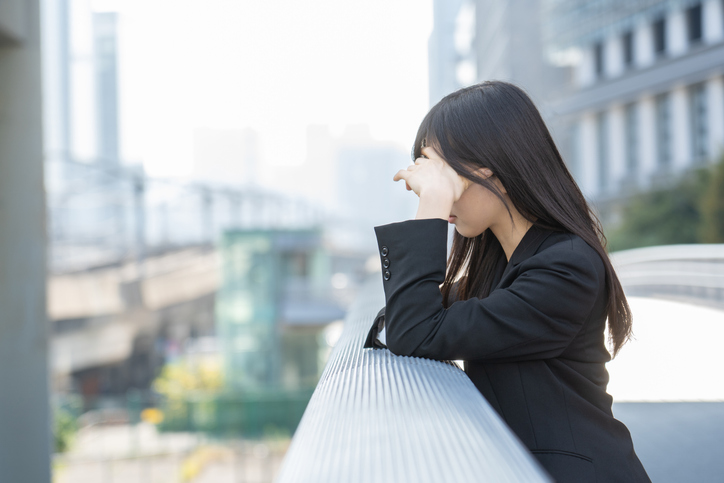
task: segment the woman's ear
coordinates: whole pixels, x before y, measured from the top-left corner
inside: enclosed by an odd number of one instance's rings
[[[503,185],[500,181],[500,179],[496,177],[494,180],[495,184],[497,185],[499,189],[502,193],[507,194],[507,191]]]
[[[498,178],[494,176],[493,171],[486,167],[477,169],[479,174],[486,179],[494,177],[493,181],[501,192],[505,194],[507,193],[507,191]]]

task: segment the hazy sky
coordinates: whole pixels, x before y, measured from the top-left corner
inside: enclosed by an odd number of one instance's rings
[[[253,128],[260,133],[263,169],[272,170],[287,164],[298,164],[304,161],[306,147],[305,136],[307,124],[326,124],[337,134],[348,124],[368,124],[375,139],[394,141],[407,152],[418,125],[428,108],[427,41],[432,28],[431,0],[280,0],[270,1],[194,0],[127,0],[114,4],[119,11],[121,113],[123,158],[144,162],[150,175],[158,176],[186,175],[192,167],[193,128]]]

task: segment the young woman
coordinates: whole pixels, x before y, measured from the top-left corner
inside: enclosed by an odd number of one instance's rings
[[[623,291],[605,250],[605,238],[598,220],[565,165],[536,107],[522,90],[509,83],[493,81],[464,88],[445,97],[430,110],[420,126],[413,150],[414,164],[394,176],[420,197],[416,219],[375,227],[381,257],[386,304],[371,329],[364,347],[384,346],[378,334],[383,328],[387,349],[398,355],[464,361],[464,370],[482,394],[557,482],[650,482],[635,452],[628,429],[612,415],[605,364],[612,358],[605,344],[606,321],[613,356],[631,335],[632,316]],[[448,222],[456,226],[451,252],[446,263]]]

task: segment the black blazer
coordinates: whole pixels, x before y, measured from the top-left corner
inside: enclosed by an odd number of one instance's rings
[[[629,430],[611,414],[612,397],[606,392],[608,374],[604,364],[611,359],[604,340],[607,295],[604,264],[597,252],[577,235],[545,229],[535,224],[527,231],[508,262],[503,258],[497,268],[492,290],[488,297],[459,300],[444,308],[439,287],[445,278],[448,223],[441,219],[412,220],[375,227],[381,257],[386,305],[380,312],[368,334],[364,347],[374,347],[381,321],[385,326],[387,347],[394,354],[444,360],[464,360],[464,370],[474,384],[508,425],[558,483],[613,482],[650,482],[649,478],[635,453]]]

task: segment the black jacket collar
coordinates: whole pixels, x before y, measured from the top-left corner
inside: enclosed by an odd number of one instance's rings
[[[514,251],[509,262],[514,265],[517,265],[534,254],[542,243],[554,231],[533,223],[523,237]]]
[[[528,258],[535,254],[538,249],[545,239],[553,233],[554,231],[534,223],[527,231],[515,249],[502,274],[501,279],[513,268]]]

